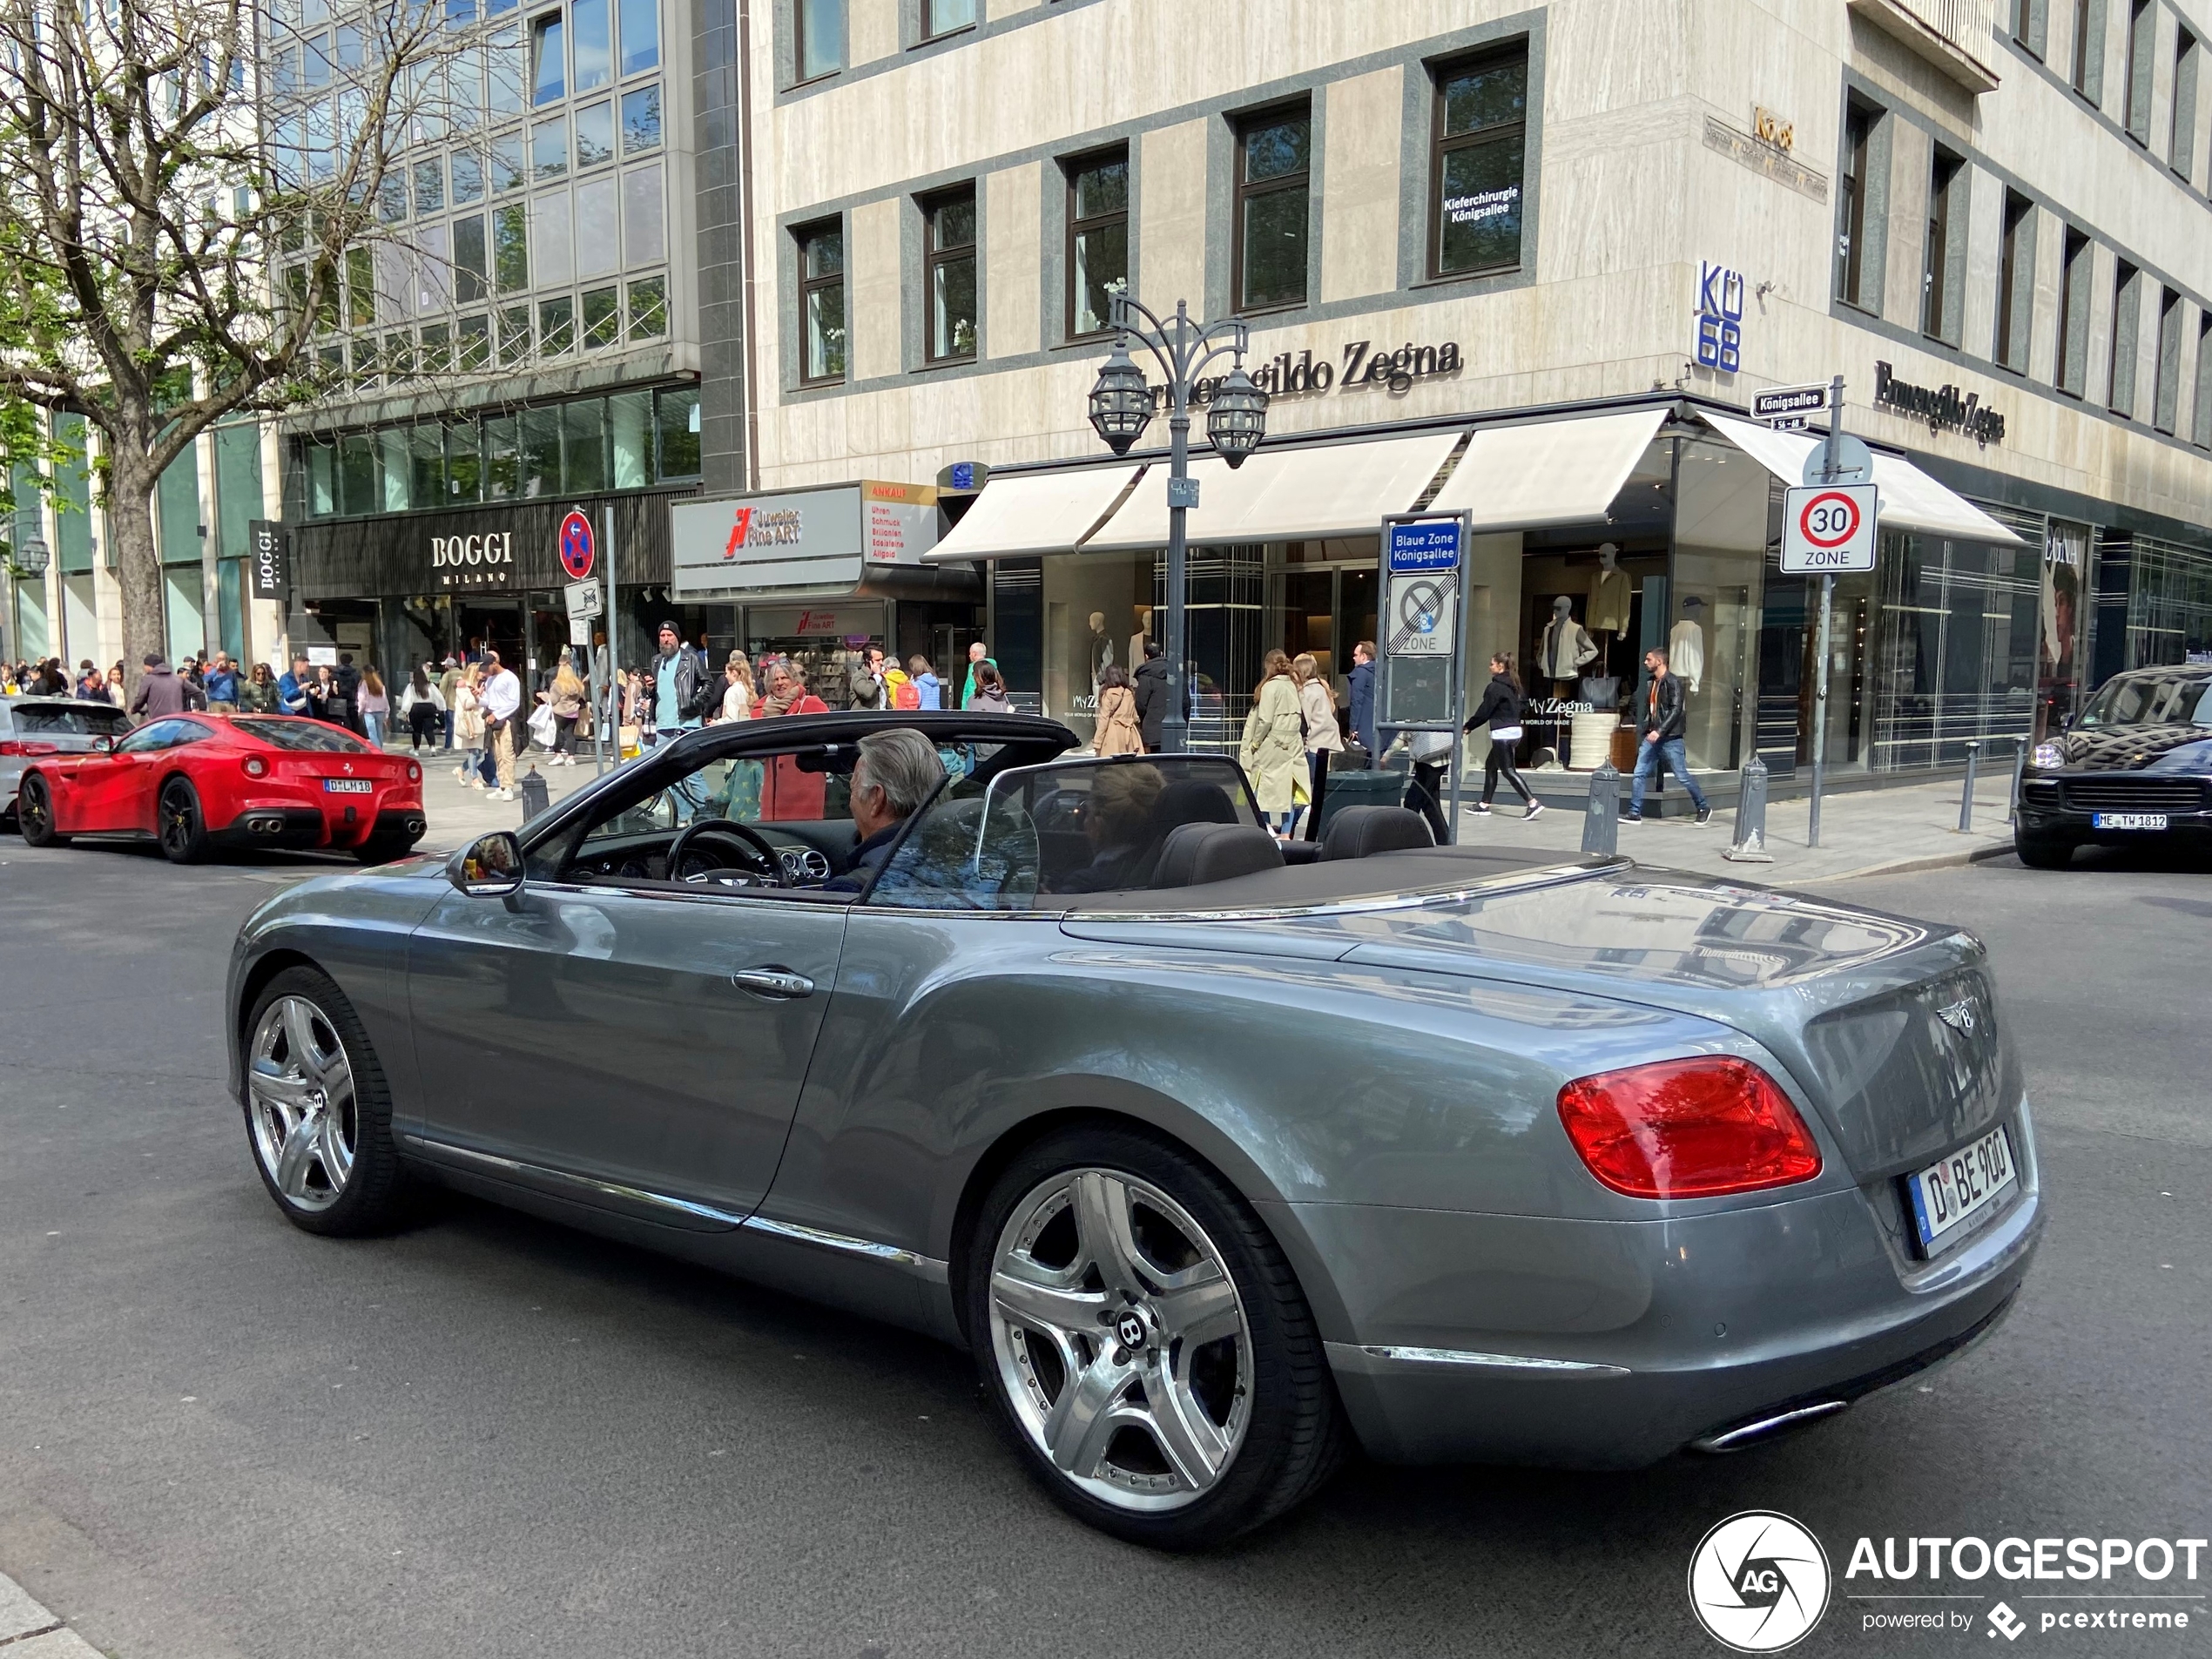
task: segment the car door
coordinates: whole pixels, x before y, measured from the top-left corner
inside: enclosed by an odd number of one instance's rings
[[[507,898],[446,895],[409,941],[409,1001],[423,1093],[419,1133],[431,1156],[648,1219],[698,1229],[734,1225],[756,1206],[773,1177],[834,983],[846,920],[842,904],[736,891],[650,890],[533,880]]]
[[[69,799],[59,813],[64,828],[76,833],[150,830],[152,819],[152,792],[165,751],[193,730],[187,721],[170,719],[153,722],[125,735],[110,753],[91,755],[77,764],[67,788]]]

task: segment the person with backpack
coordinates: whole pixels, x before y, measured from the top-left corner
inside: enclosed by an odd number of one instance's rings
[[[885,692],[889,708],[900,711],[913,710],[919,711],[923,705],[920,689],[905,670],[894,666],[886,671],[884,679]]]

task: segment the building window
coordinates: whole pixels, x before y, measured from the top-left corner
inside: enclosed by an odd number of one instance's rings
[[[560,117],[534,124],[531,132],[532,165],[535,177],[541,181],[561,178],[566,174],[568,161],[567,118]]]
[[[1441,67],[1435,73],[1432,137],[1429,274],[1434,277],[1514,268],[1521,264],[1527,97],[1527,48]]]
[[[1113,325],[1113,300],[1129,288],[1129,158],[1124,150],[1067,163],[1067,265],[1069,274],[1066,334],[1070,340],[1107,332]]]
[[[667,334],[666,277],[657,275],[630,281],[626,288],[627,335],[631,340],[664,339]]]
[[[2142,280],[2138,269],[2124,260],[2117,267],[2110,335],[2110,361],[2108,368],[2109,408],[2123,418],[2133,418],[2134,412]]]
[[[2158,431],[2171,435],[2177,426],[2182,344],[2182,297],[2170,288],[2161,289],[2157,334],[2153,423]]]
[[[530,24],[531,96],[533,105],[543,105],[561,99],[566,93],[565,49],[562,14],[558,10],[540,15]]]
[[[2151,0],[2133,0],[2128,19],[2125,73],[2125,124],[2128,135],[2148,149],[2150,137],[2153,64],[2156,31],[2156,17]]]
[[[1863,105],[1853,104],[1847,110],[1840,190],[1836,287],[1839,300],[1854,306],[1865,305],[1865,234],[1871,137],[1876,113]]]
[[[576,115],[576,162],[580,171],[612,161],[614,155],[614,110],[610,101],[603,101],[578,110]]]
[[[619,0],[620,70],[624,77],[658,66],[660,60],[658,0]]]
[[[925,280],[927,286],[926,356],[932,362],[974,360],[977,352],[978,299],[976,248],[976,200],[973,185],[927,199],[922,205],[925,239]]]
[[[2064,236],[2060,276],[2059,331],[2054,380],[2059,390],[2080,397],[2086,394],[2087,355],[2094,254],[2092,244],[2085,233],[2068,229]]]
[[[2049,0],[2013,0],[2013,31],[2015,38],[2023,48],[2040,59],[2045,56],[2047,50]]]
[[[499,361],[502,367],[514,367],[525,363],[530,355],[531,341],[530,307],[527,303],[502,308],[497,320],[497,347]]]
[[[2000,366],[2026,373],[2032,328],[2034,260],[2033,202],[2009,190],[2006,195],[2000,239],[1997,319],[1993,355]]]
[[[485,297],[489,273],[485,221],[480,214],[455,220],[453,227],[454,298],[460,303],[477,302]]]
[[[795,233],[799,262],[801,320],[801,383],[818,384],[843,381],[846,369],[846,325],[841,221],[833,220],[799,229]]]
[[[622,101],[623,147],[625,158],[638,155],[659,148],[662,143],[662,115],[660,85],[656,82],[624,93]]]
[[[584,347],[588,349],[597,349],[616,344],[619,339],[620,320],[617,288],[610,286],[585,292],[582,297]]]
[[[2196,99],[2201,54],[2195,39],[2186,28],[2178,30],[2168,162],[2173,171],[2185,180],[2193,179]]]
[[[2212,448],[2212,314],[2201,313],[2194,405],[2192,440],[2199,448]]]
[[[978,8],[977,0],[922,0],[922,37],[926,41],[976,26]]]
[[[496,194],[502,194],[522,187],[526,180],[522,134],[516,131],[497,135],[491,142],[489,152],[492,191]]]
[[[419,217],[428,217],[442,212],[444,206],[444,171],[442,158],[434,157],[414,164],[415,211]]]
[[[574,36],[572,46],[574,76],[573,91],[580,94],[608,83],[612,75],[612,48],[608,0],[570,0],[570,22]]]
[[[1921,331],[1927,336],[1956,344],[1956,331],[1952,323],[1953,272],[1952,232],[1954,225],[1964,226],[1963,202],[1954,202],[1954,197],[1963,193],[1964,168],[1960,159],[1938,149],[1932,163],[1925,253]]]
[[[573,347],[575,341],[575,322],[573,300],[568,295],[541,300],[538,312],[538,329],[541,352],[547,356],[563,355]]]
[[[2103,46],[2105,31],[2106,0],[2075,0],[2071,84],[2074,91],[2094,105],[2101,105],[2103,80]]]
[[[803,82],[833,73],[844,64],[845,0],[792,0],[794,25],[794,66],[797,78]]]
[[[493,216],[493,259],[495,284],[501,293],[513,293],[529,287],[528,216],[524,205],[517,203],[497,209]]]
[[[1307,297],[1311,169],[1311,112],[1302,107],[1293,111],[1280,111],[1247,119],[1238,130],[1232,287],[1238,311],[1251,311],[1303,304]]]
[[[474,203],[482,199],[485,189],[482,152],[474,148],[457,148],[450,153],[449,163],[452,202],[456,207]]]
[[[699,412],[698,394],[695,388],[660,391],[656,399],[656,421],[658,442],[656,476],[663,481],[698,477],[700,472]]]

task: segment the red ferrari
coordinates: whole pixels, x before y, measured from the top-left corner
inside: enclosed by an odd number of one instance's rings
[[[97,738],[93,752],[40,758],[24,766],[17,804],[24,840],[34,846],[61,846],[75,835],[151,835],[174,863],[195,863],[218,846],[347,849],[364,863],[380,863],[405,855],[426,831],[419,764],[401,757],[387,756],[342,729],[308,718],[279,716],[218,716],[192,713],[149,721],[118,739]]]

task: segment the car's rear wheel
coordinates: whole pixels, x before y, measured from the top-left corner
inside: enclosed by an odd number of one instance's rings
[[[1131,1541],[1171,1549],[1214,1546],[1261,1524],[1304,1499],[1333,1472],[1343,1446],[1337,1403],[1319,1334],[1286,1259],[1251,1209],[1213,1172],[1173,1145],[1135,1131],[1101,1127],[1056,1133],[1022,1153],[993,1185],[970,1238],[967,1324],[981,1379],[1024,1462],[1058,1502],[1085,1522]]]
[[[382,1230],[399,1217],[407,1195],[406,1173],[391,1139],[389,1089],[365,1031],[338,986],[319,970],[295,967],[278,974],[256,999],[247,1027],[246,1117],[256,1165],[273,1198],[293,1224],[312,1233],[354,1237]]]
[[[2036,834],[2015,831],[2015,852],[2022,863],[2035,868],[2049,869],[2062,868],[2070,864],[2075,845],[2072,840],[2062,835]]]
[[[17,815],[19,832],[27,845],[36,847],[56,847],[68,846],[69,837],[56,831],[54,808],[51,788],[40,774],[28,772],[21,781],[17,797]]]
[[[191,864],[205,860],[210,846],[199,797],[188,779],[174,776],[165,782],[158,796],[157,816],[158,840],[163,854],[174,864]]]

